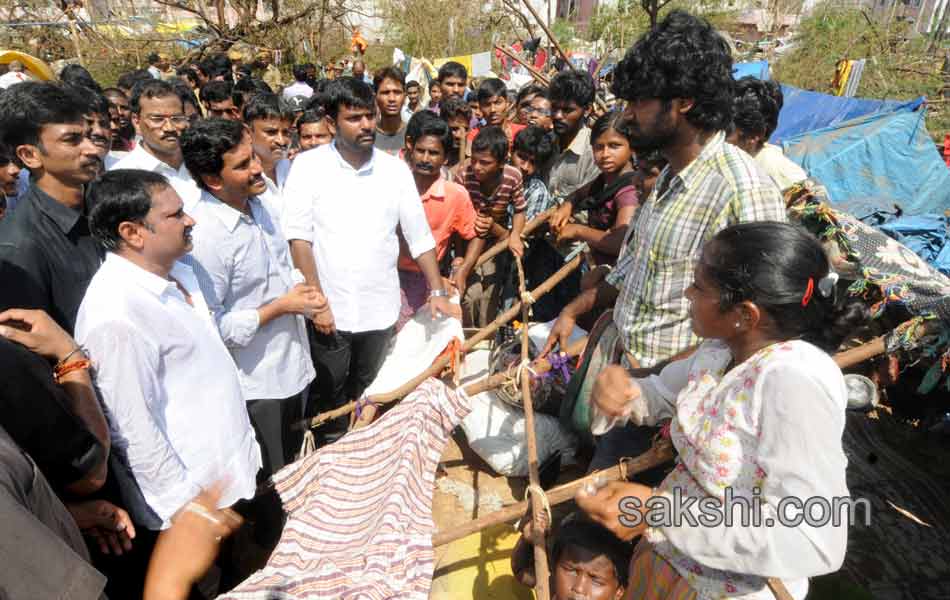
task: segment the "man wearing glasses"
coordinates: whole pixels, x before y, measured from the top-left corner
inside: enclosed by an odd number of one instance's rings
[[[157,80],[137,85],[131,99],[132,122],[141,139],[136,148],[120,160],[110,169],[140,169],[158,173],[166,177],[183,201],[187,211],[200,199],[200,191],[184,164],[179,141],[181,134],[190,124],[181,99],[169,83]]]

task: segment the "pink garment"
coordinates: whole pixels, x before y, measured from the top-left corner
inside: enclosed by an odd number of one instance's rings
[[[345,435],[342,439],[279,471],[272,477],[288,516],[280,541],[266,566],[221,598],[235,600],[326,598],[352,600],[427,599],[434,569],[434,555],[431,540],[434,528],[431,511],[435,472],[450,432],[470,411],[469,401],[436,380],[429,379],[371,426]]]

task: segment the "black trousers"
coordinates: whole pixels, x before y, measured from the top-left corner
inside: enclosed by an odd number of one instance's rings
[[[389,344],[395,332],[395,324],[386,329],[354,333],[342,331],[337,331],[330,335],[320,333],[309,327],[311,353],[317,377],[311,389],[316,388],[319,402],[314,413],[337,408],[352,400],[358,399],[376,376],[382,364]],[[349,425],[349,416],[338,419],[324,426],[330,432],[344,431]]]
[[[247,401],[248,413],[262,452],[262,469],[258,479],[265,479],[293,460],[302,442],[303,432],[293,430],[292,425],[303,417],[302,395],[298,393],[288,398],[280,399],[260,399]]]

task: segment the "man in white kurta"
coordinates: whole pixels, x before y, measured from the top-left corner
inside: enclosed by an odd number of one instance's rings
[[[180,197],[161,175],[143,171],[108,172],[93,186],[91,222],[95,237],[110,251],[90,284],[78,313],[75,339],[87,349],[96,370],[96,379],[110,427],[113,450],[132,478],[119,478],[124,500],[134,520],[149,529],[169,528],[173,514],[205,488],[221,484],[220,508],[253,497],[261,456],[245,407],[237,369],[222,340],[190,265],[183,258],[191,248],[190,231],[195,222],[185,213]]]

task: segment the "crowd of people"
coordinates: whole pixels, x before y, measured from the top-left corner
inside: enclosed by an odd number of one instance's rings
[[[284,516],[267,480],[296,457],[303,435],[296,422],[360,398],[379,370],[394,334],[418,311],[482,328],[519,297],[513,262],[522,261],[529,287],[540,285],[581,250],[585,263],[532,306],[535,319],[554,323],[541,357],[565,350],[576,326],[607,322],[595,344],[616,364],[582,375],[594,411],[615,424],[596,435],[591,471],[645,451],[664,420],[679,455],[675,467],[650,480],[618,482],[580,492],[576,515],[550,524],[553,598],[770,598],[766,578],[780,578],[794,598],[805,598],[808,577],[838,570],[845,555],[846,527],[625,525],[619,499],[685,496],[689,499],[760,496],[769,516],[784,497],[847,497],[842,444],[846,387],[829,353],[865,314],[837,298],[827,256],[813,236],[787,223],[781,190],[807,175],[767,142],[783,104],[777,84],[750,79],[733,81],[730,48],[708,22],[677,10],[634,44],[613,73],[612,91],[624,105],[605,110],[590,73],[568,68],[514,93],[501,78],[472,81],[463,64],[447,62],[432,82],[409,81],[398,67],[379,68],[371,78],[360,60],[346,76],[335,65],[320,79],[314,64],[298,64],[284,87],[267,55],[253,69],[234,55],[218,55],[175,69],[162,54],[105,89],[79,65],[65,67],[58,82],[18,81],[0,93],[0,312],[0,366],[7,384],[0,393],[0,507],[5,525],[3,595],[12,598],[190,598],[227,591],[249,575],[247,557],[274,547]],[[354,422],[342,416],[319,431],[318,444],[332,444],[352,427],[372,423],[382,408],[369,404]],[[530,586],[535,574],[524,553],[541,522],[535,519],[513,557],[516,576]],[[479,257],[500,242],[507,250],[480,264]]]

